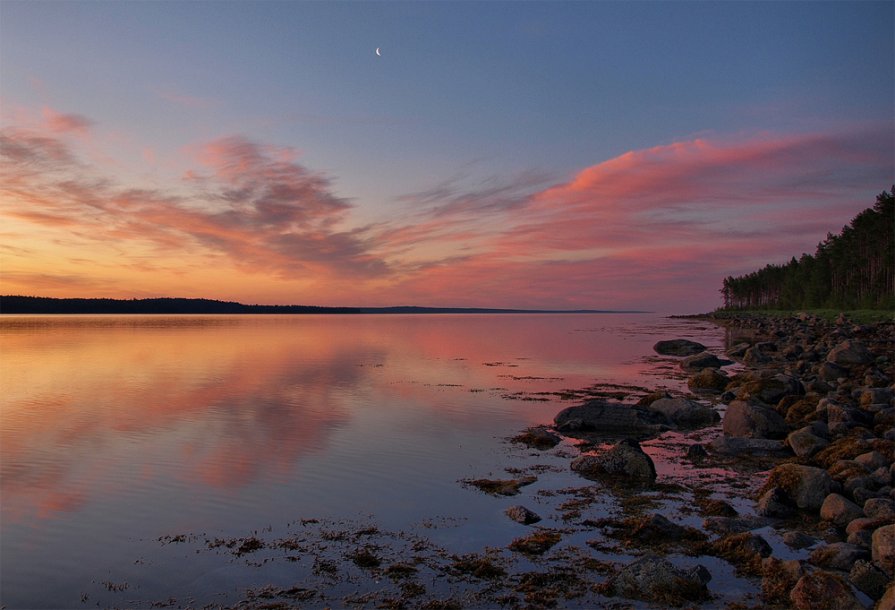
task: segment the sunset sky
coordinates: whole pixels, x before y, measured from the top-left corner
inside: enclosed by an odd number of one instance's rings
[[[836,232],[895,181],[895,5],[891,2],[418,2],[2,2],[0,19],[0,294],[133,298],[160,296],[201,297],[267,304],[481,306],[485,307],[635,309],[692,313],[716,308],[722,279],[812,251],[828,232]]]

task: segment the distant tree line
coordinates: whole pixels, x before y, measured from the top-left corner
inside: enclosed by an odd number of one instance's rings
[[[805,253],[797,260],[794,256],[788,263],[781,265],[770,264],[759,270],[742,276],[724,278],[721,292],[725,309],[796,309],[819,308],[854,309],[895,309],[895,196],[895,185],[891,193],[884,191],[878,195],[874,206],[861,212],[837,235],[829,233],[824,241],[819,243],[813,256]]]
[[[247,305],[235,302],[229,302],[206,299],[166,298],[132,299],[128,300],[101,298],[56,298],[25,296],[1,296],[0,301],[0,313],[45,314],[268,314],[359,313],[360,309],[345,307],[324,307],[297,305]]]

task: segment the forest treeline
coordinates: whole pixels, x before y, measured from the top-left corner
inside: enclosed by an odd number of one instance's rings
[[[324,307],[297,305],[247,305],[236,302],[230,302],[207,299],[173,298],[123,299],[97,298],[56,298],[12,295],[0,297],[0,313],[55,314],[263,314],[360,313],[360,309],[345,307]]]
[[[760,270],[738,277],[725,277],[721,291],[725,309],[797,309],[820,308],[853,309],[895,309],[895,185],[891,193],[884,191],[878,195],[875,205],[861,212],[837,235],[829,233],[824,241],[820,242],[814,255],[804,253],[798,260],[794,257],[786,264],[769,264]]]

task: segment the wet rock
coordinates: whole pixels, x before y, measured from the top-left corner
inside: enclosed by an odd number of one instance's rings
[[[786,443],[798,457],[810,457],[825,447],[830,444],[828,440],[814,434],[812,427],[806,426],[795,431],[789,434],[786,439]]]
[[[865,516],[862,508],[841,495],[836,493],[830,493],[824,500],[820,510],[820,517],[825,520],[831,522],[840,527],[844,527],[853,520]]]
[[[688,387],[692,390],[703,390],[715,392],[723,392],[729,382],[729,377],[725,374],[717,369],[711,368],[705,368],[689,377],[688,382]]]
[[[696,428],[710,425],[718,421],[720,417],[714,409],[685,398],[680,397],[676,398],[662,398],[650,404],[649,409],[654,412],[661,414],[677,426],[684,428]]]
[[[709,516],[702,521],[703,529],[713,532],[723,537],[733,534],[743,533],[765,525],[763,520],[752,518],[717,516]]]
[[[680,367],[687,371],[695,371],[706,368],[719,368],[728,364],[732,364],[732,362],[727,360],[721,360],[716,356],[707,352],[685,357],[680,363]]]
[[[729,535],[718,540],[710,545],[711,553],[727,560],[745,573],[754,574],[761,574],[761,562],[763,558],[771,555],[772,549],[765,539],[759,535],[749,532]]]
[[[505,514],[511,519],[521,524],[527,525],[541,521],[541,517],[537,514],[525,507],[520,505],[516,505],[506,509]]]
[[[554,447],[561,442],[561,438],[549,430],[544,426],[538,426],[527,429],[526,431],[512,439],[513,442],[524,444],[530,447],[543,450]]]
[[[763,491],[775,487],[780,488],[792,501],[799,508],[812,511],[819,511],[825,498],[830,493],[833,481],[827,471],[820,468],[795,464],[783,464],[773,468]]]
[[[872,538],[872,544],[871,548],[873,561],[891,577],[895,577],[895,524],[877,528],[873,533]]]
[[[791,517],[794,513],[793,502],[786,492],[777,487],[772,487],[763,492],[756,504],[756,512],[760,515],[767,517],[778,518],[786,518]]]
[[[654,351],[662,355],[685,356],[695,355],[705,351],[706,347],[700,343],[684,339],[676,339],[672,340],[665,340],[657,342],[653,347]]]
[[[746,383],[740,387],[738,395],[741,399],[755,398],[767,404],[775,404],[787,395],[804,395],[804,390],[800,382],[794,377],[782,374],[778,374],[770,377],[762,377]]]
[[[790,594],[790,600],[795,610],[863,610],[863,606],[858,601],[845,581],[837,575],[823,571],[817,571],[800,577]]]
[[[636,599],[658,604],[680,606],[688,602],[700,602],[708,598],[708,591],[704,581],[706,571],[688,572],[677,568],[667,560],[654,555],[647,555],[623,567],[615,577],[609,582],[608,589],[611,594],[631,599]]]
[[[571,462],[571,469],[586,478],[594,480],[612,480],[619,483],[639,485],[650,484],[656,480],[657,475],[653,461],[641,448],[638,442],[632,439],[624,439],[609,449],[600,453],[592,455],[582,455]]]
[[[783,542],[788,546],[794,549],[802,549],[807,548],[815,544],[816,539],[802,532],[796,531],[787,531],[782,535]]]
[[[862,342],[855,340],[845,340],[828,352],[827,361],[845,367],[856,365],[873,363],[875,359]]]
[[[785,421],[779,414],[769,408],[739,400],[734,400],[728,407],[723,420],[722,428],[725,436],[744,438],[760,438],[781,439],[786,436],[787,428]]]
[[[762,562],[762,600],[769,604],[788,605],[790,592],[804,573],[803,569],[799,561],[795,560],[784,561],[773,557],[767,557]]]
[[[635,542],[641,544],[658,545],[672,543],[684,540],[695,541],[704,539],[705,535],[693,528],[683,526],[676,524],[659,514],[651,514],[640,518],[626,519],[623,523],[623,534],[628,544]]]
[[[565,408],[554,417],[555,429],[561,433],[572,434],[579,432],[613,435],[651,435],[668,429],[667,419],[661,414],[640,407],[601,400],[592,400],[581,405]]]
[[[877,451],[871,451],[859,455],[854,458],[854,461],[862,465],[870,471],[873,471],[882,467],[888,467],[890,463],[882,454]]]
[[[860,398],[860,404],[866,407],[874,404],[887,405],[893,400],[893,390],[890,388],[869,388],[862,391]]]
[[[847,377],[849,373],[847,368],[831,362],[825,362],[818,368],[818,377],[824,381],[832,383],[837,381],[838,379]]]
[[[890,580],[886,574],[871,562],[864,560],[856,560],[849,573],[849,580],[857,589],[865,594],[873,600],[879,600],[883,595]]]
[[[704,459],[708,457],[708,453],[703,445],[696,443],[697,444],[690,445],[687,450],[686,457],[692,461],[699,461]]]
[[[810,555],[809,560],[812,564],[829,569],[845,571],[850,570],[856,560],[865,560],[870,558],[870,553],[864,548],[844,542],[835,542],[815,549]]]

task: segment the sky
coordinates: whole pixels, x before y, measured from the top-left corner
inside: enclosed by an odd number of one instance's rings
[[[813,250],[895,182],[895,4],[888,2],[121,2],[3,2],[0,6],[0,293],[63,297],[199,297],[267,304],[632,309],[679,313],[707,311],[719,306],[721,281]]]

